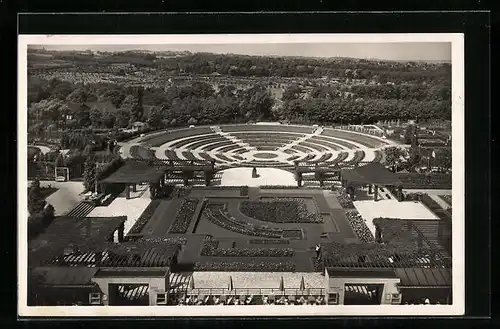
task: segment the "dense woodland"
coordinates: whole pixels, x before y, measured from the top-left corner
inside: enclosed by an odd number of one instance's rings
[[[85,84],[56,79],[44,80],[32,74],[29,79],[28,94],[30,129],[32,133],[43,129],[124,128],[136,121],[147,121],[152,127],[241,122],[260,120],[280,120],[298,123],[348,124],[371,123],[381,120],[402,119],[451,119],[451,103],[450,64],[403,63],[345,59],[328,60],[324,59],[259,57],[235,55],[193,54],[157,58],[155,54],[121,53],[94,55],[63,53],[53,56],[58,60],[62,60],[71,64],[65,71],[88,69],[107,69],[112,64],[124,63],[136,70],[154,68],[151,74],[170,76],[182,74],[201,75],[216,72],[220,75],[227,76],[226,83],[215,87],[213,83],[193,80],[160,88],[131,87],[120,83],[98,82]],[[265,77],[296,77],[293,83],[288,80],[281,84],[282,94],[280,98],[273,94]],[[231,77],[248,77],[253,79],[250,88],[240,88],[231,83]],[[330,83],[330,78],[341,78],[340,82]],[[366,83],[351,83],[353,78]]]

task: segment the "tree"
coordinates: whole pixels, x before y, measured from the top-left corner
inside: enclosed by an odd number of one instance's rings
[[[28,198],[28,209],[29,213],[33,216],[41,212],[44,208],[46,204],[46,202],[43,198],[41,194],[40,180],[36,179],[32,181],[29,191]]]
[[[386,159],[385,158],[385,163],[392,168],[393,171],[395,171],[395,167],[400,161],[400,157],[404,156],[404,152],[401,148],[395,147],[389,147],[384,150],[384,151]]]
[[[88,191],[93,191],[95,187],[96,181],[96,163],[94,157],[90,156],[89,156],[85,162],[84,167],[84,174],[83,172],[84,183],[85,189]]]
[[[190,118],[187,123],[190,125],[193,125],[197,123],[197,121],[194,117],[190,117]]]
[[[438,167],[443,169],[448,170],[452,168],[452,155],[451,148],[444,148],[442,149],[441,149],[437,152],[435,152],[436,157],[435,158],[435,162]]]
[[[164,108],[162,107],[152,107],[149,114],[149,118],[147,121],[150,127],[155,128],[161,128],[163,125],[163,116]]]

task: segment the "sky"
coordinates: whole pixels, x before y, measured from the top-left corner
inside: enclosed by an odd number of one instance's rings
[[[404,43],[310,43],[260,44],[186,44],[178,45],[174,44],[162,45],[54,45],[32,46],[38,48],[43,47],[48,50],[85,50],[108,51],[143,50],[158,51],[181,51],[219,53],[227,53],[249,55],[303,56],[308,57],[344,57],[389,60],[410,61],[451,61],[451,43],[439,42],[408,42]]]

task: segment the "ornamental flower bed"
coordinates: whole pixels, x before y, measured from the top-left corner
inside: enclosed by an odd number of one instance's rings
[[[135,234],[140,233],[153,214],[161,203],[161,200],[152,200],[129,231],[128,234]]]
[[[306,203],[300,199],[293,199],[277,198],[270,201],[245,201],[240,204],[240,211],[245,215],[249,217],[264,221],[276,223],[322,223],[323,221],[322,217],[318,214],[310,213],[307,209]]]
[[[241,249],[231,248],[233,249],[225,248],[218,248],[218,241],[212,239],[210,240],[204,241],[201,251],[201,256],[224,257],[292,257],[294,253],[293,249],[289,248],[257,248],[247,249],[245,248]]]
[[[261,272],[291,272],[295,271],[295,264],[291,261],[275,262],[277,261],[254,261],[250,260],[245,262],[233,261],[215,261],[205,262],[196,262],[194,266],[194,270],[199,271],[238,271]]]
[[[361,216],[357,211],[346,211],[346,216],[351,226],[361,242],[366,243],[371,243],[375,242],[375,238],[367,226],[365,222]]]
[[[338,194],[337,198],[342,208],[347,209],[351,209],[355,208],[353,203],[350,197],[347,193],[345,189],[342,187],[341,187],[337,189],[338,193]]]
[[[250,241],[249,239],[249,244],[261,245],[262,244],[290,244],[290,241],[286,239],[251,239]]]
[[[168,233],[173,234],[186,233],[191,222],[192,222],[195,211],[197,206],[200,201],[199,199],[190,198],[186,198],[182,203],[170,228]]]
[[[240,234],[252,236],[256,236],[270,238],[281,238],[282,230],[270,228],[262,227],[256,227],[246,222],[240,221],[232,217],[221,209],[215,210],[208,208],[205,211],[205,215],[211,223],[223,228]]]

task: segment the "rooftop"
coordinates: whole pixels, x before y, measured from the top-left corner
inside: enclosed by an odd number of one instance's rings
[[[326,268],[329,277],[354,278],[385,278],[383,279],[392,278],[398,278],[398,277],[393,269],[381,268]]]
[[[352,169],[345,169],[341,170],[341,175],[342,179],[346,180],[348,184],[359,184],[363,185],[365,184],[388,185],[400,185],[401,181],[399,180],[398,175],[390,171],[386,168],[379,162],[372,162],[360,167]]]
[[[98,270],[96,268],[80,267],[38,267],[31,270],[29,274],[31,283],[35,282],[39,285],[62,286],[75,286],[92,285],[91,279]]]
[[[128,161],[116,171],[99,182],[104,183],[137,183],[154,182],[158,181],[164,175],[164,171],[160,168],[158,168],[149,165],[145,162],[135,161]]]

